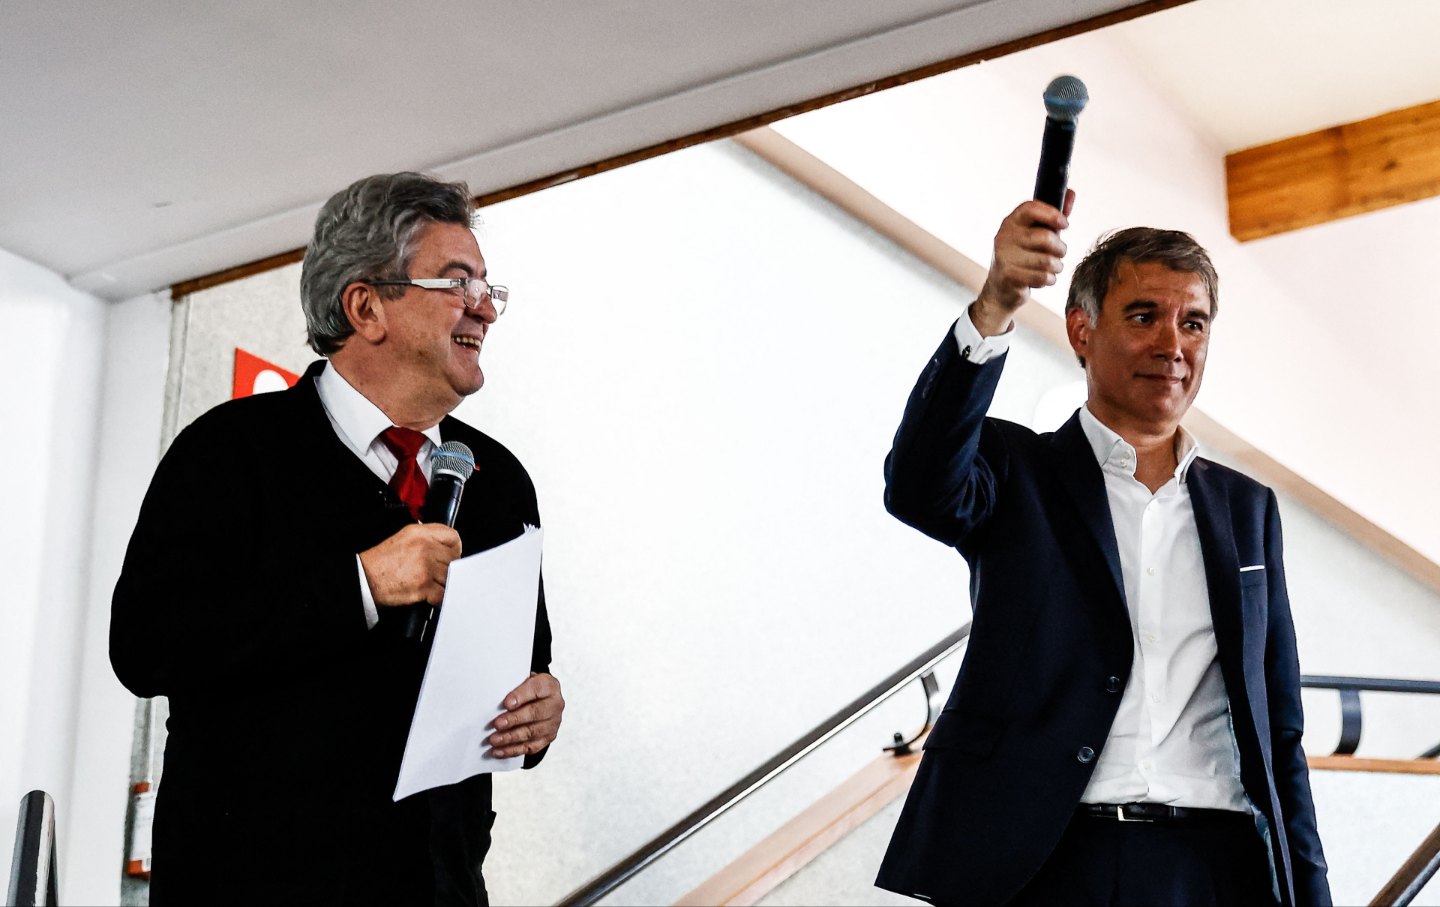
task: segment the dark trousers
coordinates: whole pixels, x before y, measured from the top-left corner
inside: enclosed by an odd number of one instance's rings
[[[1040,872],[1009,902],[1016,907],[1055,907],[1059,905],[1086,905],[1090,907],[1181,905],[1188,907],[1247,907],[1275,903],[1268,857],[1261,838],[1250,815],[1233,813],[1191,822],[1122,822],[1115,819],[1076,815]]]

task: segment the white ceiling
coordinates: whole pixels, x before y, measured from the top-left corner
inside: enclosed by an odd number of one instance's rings
[[[468,181],[477,193],[504,188],[1127,6],[1135,0],[689,0],[478,0],[426,0],[406,5],[364,0],[343,5],[252,2],[11,0],[0,5],[0,247],[57,271],[81,288],[115,300],[304,245],[320,202],[353,178],[378,171],[421,169]],[[1199,0],[1115,29],[1162,89],[1227,151],[1440,97],[1440,2],[1426,0]]]
[[[689,0],[426,0],[405,4],[368,0],[343,4],[156,0],[9,0],[0,9],[0,246],[65,275],[79,287],[114,300],[304,245],[320,202],[354,178],[375,172],[417,168],[468,180],[477,193],[514,185],[1127,6],[1135,0]]]
[[[1113,29],[1175,102],[1212,136],[1218,148],[1234,151],[1440,99],[1440,1],[1424,0],[1203,0],[1135,20]]]

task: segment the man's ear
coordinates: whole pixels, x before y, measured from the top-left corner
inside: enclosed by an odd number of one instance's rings
[[[355,282],[346,286],[341,295],[342,308],[357,337],[371,344],[380,343],[385,337],[387,332],[384,302],[375,288],[367,284]]]
[[[1088,350],[1088,343],[1092,330],[1089,318],[1083,308],[1077,307],[1066,311],[1066,330],[1069,343],[1083,368]]]

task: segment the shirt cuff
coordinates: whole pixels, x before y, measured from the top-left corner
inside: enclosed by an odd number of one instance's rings
[[[356,563],[367,629],[373,629],[379,621],[378,609],[371,590],[359,555],[356,554]]]
[[[989,337],[983,337],[975,325],[970,314],[971,307],[967,307],[966,314],[957,319],[954,327],[953,334],[962,357],[975,364],[982,364],[993,358],[1008,352],[1015,328],[1014,321],[1005,333]]]

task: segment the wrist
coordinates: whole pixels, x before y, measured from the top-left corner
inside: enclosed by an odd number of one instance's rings
[[[969,315],[971,322],[982,337],[992,337],[1008,332],[1012,327],[1014,314],[1012,310],[994,303],[983,294],[970,305]]]

